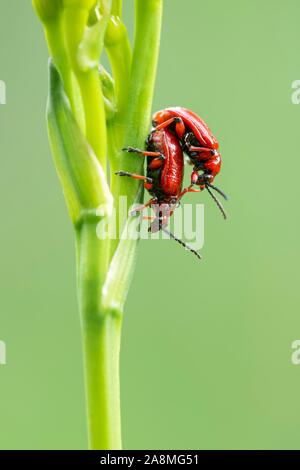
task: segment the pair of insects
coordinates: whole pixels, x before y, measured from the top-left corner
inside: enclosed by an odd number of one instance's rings
[[[144,186],[152,197],[147,203],[135,210],[140,211],[149,206],[153,208],[155,215],[154,220],[149,229],[153,232],[163,230],[172,238],[191,251],[199,258],[202,258],[198,253],[172,234],[166,230],[166,226],[170,217],[183,196],[189,192],[200,192],[206,189],[218,206],[225,219],[226,215],[221,204],[212,191],[213,189],[226,199],[226,195],[218,188],[212,184],[216,175],[221,171],[221,156],[218,150],[219,146],[218,142],[204,121],[191,111],[181,107],[173,107],[155,113],[153,117],[153,129],[147,138],[145,151],[132,147],[128,147],[122,150],[137,153],[147,158],[147,171],[145,176],[122,171],[116,172],[117,175],[130,177],[144,181]],[[193,168],[191,175],[191,184],[186,188],[182,189],[184,170],[184,152],[188,155]]]

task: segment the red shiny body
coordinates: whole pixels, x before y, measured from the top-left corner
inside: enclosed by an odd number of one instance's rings
[[[168,129],[162,129],[164,130],[153,131],[149,136],[147,142],[147,151],[158,152],[163,156],[163,160],[161,160],[161,165],[157,165],[157,158],[149,156],[147,158],[147,177],[152,178],[154,182],[151,184],[146,182],[145,187],[156,200],[156,204],[167,204],[175,202],[182,190],[183,175],[184,169],[184,162],[182,149],[175,135]]]
[[[224,199],[228,199],[224,192],[210,183],[219,172],[221,167],[221,157],[218,151],[219,144],[206,124],[193,112],[185,108],[175,107],[156,112],[153,117],[153,129],[148,137],[145,150],[129,146],[124,148],[123,151],[138,154],[147,158],[147,170],[146,175],[133,173],[121,170],[115,174],[122,177],[130,177],[144,182],[144,186],[152,196],[148,202],[134,209],[133,213],[141,212],[147,207],[151,207],[155,213],[154,217],[145,217],[153,221],[148,230],[152,232],[164,231],[173,239],[200,258],[199,253],[166,229],[169,219],[183,196],[189,192],[200,192],[206,189],[217,205],[226,219],[226,214],[222,205],[211,190],[218,192]],[[191,184],[182,190],[184,171],[184,158],[183,151],[187,154],[194,167],[191,177]],[[199,186],[195,190],[193,185]]]
[[[152,197],[148,202],[139,208],[135,208],[135,212],[139,212],[147,207],[151,207],[155,214],[154,220],[149,229],[153,232],[158,231],[164,228],[182,196],[187,192],[190,191],[190,187],[182,190],[183,177],[184,173],[184,158],[181,144],[177,136],[167,127],[160,129],[154,129],[149,135],[146,142],[146,150],[142,150],[134,147],[127,147],[122,150],[138,154],[147,158],[147,174],[143,175],[121,171],[116,172],[116,174],[123,177],[125,176],[144,181],[144,187],[148,190]]]
[[[143,186],[148,190],[152,197],[149,204],[155,213],[155,217],[149,231],[156,232],[168,224],[168,220],[172,216],[178,200],[181,196],[184,170],[184,161],[182,148],[176,136],[168,129],[161,130],[155,130],[149,134],[147,141],[147,152],[159,153],[160,157],[147,156],[147,178],[152,181],[151,183],[146,181]]]
[[[204,121],[192,111],[182,107],[171,107],[164,110],[159,111],[154,114],[153,119],[155,125],[160,124],[174,117],[178,117],[182,119],[186,127],[192,131],[199,143],[205,147],[218,150],[219,144],[218,142]]]
[[[184,151],[186,152],[194,166],[194,170],[192,178],[192,183],[197,184],[195,177],[198,171],[202,170],[207,177],[212,182],[216,175],[220,172],[221,166],[221,156],[218,150],[219,144],[209,128],[203,120],[192,111],[181,107],[172,107],[156,112],[153,117],[153,124],[155,128],[170,127],[178,137],[182,145]]]

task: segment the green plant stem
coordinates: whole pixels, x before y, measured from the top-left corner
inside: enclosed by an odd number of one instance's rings
[[[102,289],[107,269],[107,259],[105,251],[103,253],[103,243],[96,237],[96,222],[85,222],[76,230],[78,275],[78,287],[82,329],[86,391],[88,424],[89,446],[91,450],[121,450],[121,430],[119,376],[119,355],[121,336],[121,329],[122,317],[114,311],[105,311],[101,305]]]
[[[113,0],[112,7],[112,14],[117,16],[121,17],[122,11],[123,0]]]
[[[129,97],[127,118],[128,124],[127,131],[125,137],[125,144],[140,147],[144,146],[145,139],[149,131],[149,124],[151,121],[151,114],[159,51],[162,18],[163,0],[135,0],[136,8],[136,18],[135,37],[130,90]],[[143,161],[138,157],[129,160],[128,155],[123,153],[121,156],[121,165],[127,163],[126,169],[141,170],[143,166]],[[119,178],[121,186],[121,194],[125,194],[125,186],[127,187],[126,191],[127,195],[129,186],[129,199],[133,203],[137,189],[137,185],[132,179],[129,185],[126,184],[124,179]]]
[[[85,113],[86,131],[86,136],[103,168],[106,173],[107,143],[106,122],[104,101],[101,88],[98,72],[96,69],[92,69],[86,72],[79,72],[76,74],[80,89]]]
[[[130,43],[126,31],[124,30],[122,38],[114,44],[106,48],[111,65],[115,84],[115,88],[117,108],[118,113],[117,114],[119,121],[124,120],[124,115],[126,112],[127,107],[130,82],[132,56]]]
[[[50,53],[51,56],[62,77],[64,83],[64,87],[68,95],[71,103],[73,93],[71,79],[72,72],[68,63],[69,62],[64,45],[63,37],[63,33],[62,22],[60,15],[58,18],[48,23],[45,29],[45,33]]]
[[[71,68],[69,58],[66,49],[64,39],[63,24],[62,17],[60,16],[55,19],[45,24],[45,34],[50,54],[55,64],[61,75],[64,85],[65,90],[69,98],[72,110],[75,117],[82,130],[85,131],[85,125],[84,116],[82,110],[82,103],[77,82]]]
[[[127,31],[125,26],[122,22],[121,18],[116,16],[113,21],[119,31],[119,36],[117,40],[106,44],[106,49],[111,66],[115,85],[115,97],[117,112],[114,118],[108,124],[107,129],[109,146],[108,150],[111,170],[111,184],[113,184],[115,178],[114,174],[119,168],[119,160],[120,152],[124,142],[124,138],[126,130],[128,124],[127,119],[127,110],[131,73],[132,53]],[[122,4],[119,1],[119,4],[113,3],[113,10],[117,11],[121,15]]]
[[[151,118],[151,114],[159,51],[163,4],[163,0],[135,0],[136,17],[135,22],[135,35],[133,56],[131,72],[131,76],[126,114],[125,119],[127,124],[125,134],[123,146],[132,146],[143,149],[145,140],[149,130],[149,123]],[[139,194],[139,201],[143,196],[143,191],[138,191],[139,183],[132,179],[122,178],[114,176],[112,179],[111,190],[116,195],[115,200],[115,205],[117,213],[119,212],[119,196],[126,195],[129,208],[135,202],[139,202],[136,198]],[[118,160],[119,168],[130,172],[137,173],[143,172],[143,159],[139,156],[134,157],[118,150],[118,155],[112,161]],[[113,245],[113,250],[118,242],[117,240]]]
[[[107,164],[107,144],[106,121],[104,101],[97,69],[96,65],[83,69],[81,64],[78,63],[80,46],[83,40],[89,15],[89,9],[82,9],[66,8],[63,16],[66,41],[69,59],[80,88],[84,111],[86,136],[105,172]],[[111,6],[111,0],[106,0],[102,2],[103,8],[103,17],[101,23],[101,34],[98,38],[99,43],[97,49],[97,53],[100,59],[103,46],[103,38],[108,19]]]
[[[122,24],[113,24],[117,27],[108,38],[107,48],[115,76],[117,103],[117,115],[107,127],[101,82],[98,75],[97,66],[112,5],[114,15],[121,16],[122,0],[101,0],[102,16],[96,50],[97,60],[91,50],[95,45],[92,37],[84,36],[88,32],[86,28],[90,9],[65,8],[59,23],[45,26],[50,52],[63,79],[65,90],[72,105],[72,112],[62,86],[60,76],[54,66],[50,67],[50,94],[48,110],[49,133],[55,162],[76,234],[78,292],[82,329],[89,440],[89,449],[102,450],[121,449],[120,393],[119,388],[119,356],[123,308],[134,268],[137,240],[132,236],[111,242],[108,236],[105,240],[97,238],[97,208],[101,205],[107,207],[102,212],[102,221],[107,221],[111,215],[112,191],[115,203],[116,213],[120,214],[119,197],[126,196],[129,206],[142,197],[141,187],[130,179],[113,176],[110,189],[106,178],[107,136],[111,167],[136,172],[142,171],[143,159],[122,153],[121,147],[127,145],[142,147],[148,133],[159,49],[162,9],[163,0],[135,0],[136,12],[135,40],[133,58],[131,67],[131,53],[126,30],[122,29]],[[124,212],[121,223],[135,233],[133,221]],[[80,102],[84,109],[76,106],[74,82],[80,91]]]

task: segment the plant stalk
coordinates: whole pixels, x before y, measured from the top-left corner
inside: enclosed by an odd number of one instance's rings
[[[119,368],[119,358],[121,335],[122,316],[115,311],[108,311],[103,308],[101,303],[102,289],[106,273],[107,254],[103,249],[103,243],[96,237],[96,222],[83,222],[82,226],[76,230],[77,252],[78,290],[82,331],[86,394],[89,444],[90,450],[121,450],[121,424],[120,401]]]
[[[124,140],[121,147],[131,146],[139,148],[143,148],[149,129],[156,76],[159,53],[163,7],[163,0],[135,0],[135,34],[133,55],[132,59],[131,76],[128,97],[127,110],[125,116],[125,121],[127,125],[124,135]],[[113,193],[119,196],[126,195],[129,208],[133,203],[142,201],[143,191],[137,191],[141,185],[136,180],[117,177],[112,177],[111,189]],[[118,161],[119,169],[126,169],[126,171],[134,173],[139,173],[143,172],[143,160],[139,156],[133,157],[124,152],[119,148],[116,155],[112,159],[113,164]],[[115,206],[117,213],[119,212],[118,197],[115,200]],[[115,248],[116,243],[112,243],[112,247]],[[124,226],[125,220],[122,225]]]
[[[142,171],[143,159],[122,153],[121,148],[126,145],[137,147],[143,146],[149,127],[159,48],[163,0],[135,0],[136,19],[134,48],[132,56],[126,28],[122,21],[122,0],[99,0],[102,18],[92,26],[87,24],[95,0],[57,0],[55,4],[49,1],[33,0],[33,4],[44,26],[50,52],[54,63],[50,63],[50,87],[48,109],[48,129],[55,163],[76,235],[77,273],[78,295],[82,330],[89,444],[91,450],[121,450],[121,428],[119,366],[119,358],[123,309],[134,269],[137,247],[135,235],[135,221],[124,211],[121,217],[119,229],[129,229],[131,236],[110,241],[109,236],[101,240],[97,235],[98,221],[105,222],[110,220],[113,201],[116,212],[120,216],[119,197],[127,197],[128,206],[142,198],[141,187],[133,180],[117,177],[113,171],[121,169],[136,172]],[[116,109],[114,118],[107,123],[103,91],[98,73],[98,63],[104,42],[114,76]],[[108,156],[110,165],[111,185],[107,182],[106,162]]]

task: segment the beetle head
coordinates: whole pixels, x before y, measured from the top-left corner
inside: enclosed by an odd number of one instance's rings
[[[225,193],[217,187],[211,184],[215,176],[211,174],[206,172],[205,172],[199,175],[197,170],[195,170],[192,174],[191,183],[200,187],[201,191],[202,190],[206,189],[220,210],[225,220],[227,217],[225,211],[222,205],[215,195],[213,193],[211,190],[213,190],[220,194],[227,201],[227,197]]]
[[[213,175],[212,175],[208,173],[203,173],[199,175],[197,170],[192,173],[191,182],[191,183],[195,185],[200,186],[201,189],[205,189],[206,185],[212,183],[213,179],[214,179]]]

